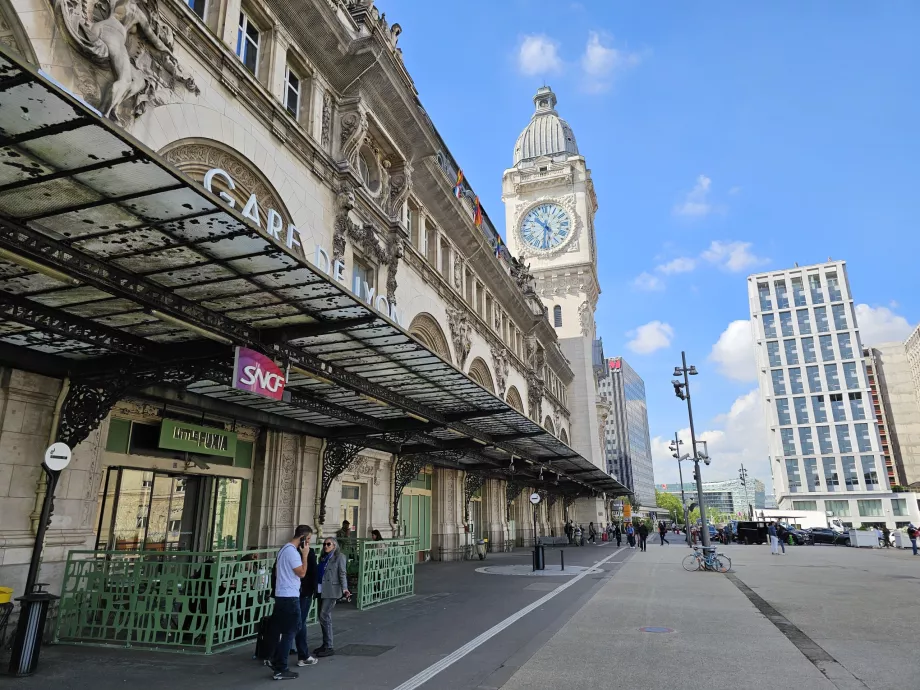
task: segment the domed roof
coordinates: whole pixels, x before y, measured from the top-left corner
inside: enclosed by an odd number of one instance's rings
[[[578,155],[578,150],[573,131],[566,121],[559,116],[555,109],[557,99],[550,87],[544,86],[538,89],[534,97],[535,111],[530,122],[518,138],[514,150],[514,165],[542,156],[571,155]]]

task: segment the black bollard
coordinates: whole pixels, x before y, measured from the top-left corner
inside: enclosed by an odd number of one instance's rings
[[[564,551],[560,549],[561,565],[561,570],[564,571]]]

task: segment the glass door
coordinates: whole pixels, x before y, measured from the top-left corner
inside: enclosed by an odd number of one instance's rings
[[[340,511],[340,524],[346,520],[350,523],[350,529],[349,538],[355,538],[359,536],[360,500],[360,485],[350,484],[342,484]]]

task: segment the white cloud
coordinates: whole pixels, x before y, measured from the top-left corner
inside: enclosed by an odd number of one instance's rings
[[[693,189],[687,193],[683,201],[675,206],[673,210],[674,214],[679,216],[702,217],[708,215],[715,210],[708,197],[711,189],[711,179],[704,174],[700,174]]]
[[[604,45],[602,39],[610,39],[596,31],[591,31],[581,60],[585,86],[588,91],[595,92],[603,92],[610,88],[617,74],[636,66],[642,60],[639,54],[615,48],[609,45]]]
[[[659,291],[664,290],[664,282],[658,277],[647,272],[643,272],[633,280],[633,287],[638,290],[645,291]]]
[[[757,256],[749,251],[753,243],[745,242],[731,242],[713,241],[708,249],[701,254],[702,258],[730,272],[739,272],[766,263],[769,259]]]
[[[704,481],[714,481],[736,478],[742,462],[751,477],[763,481],[767,487],[767,493],[771,493],[772,479],[768,457],[766,422],[758,388],[736,399],[728,412],[715,417],[707,428],[697,434],[697,441],[707,441],[711,465],[701,467]],[[664,484],[677,486],[679,482],[677,463],[667,446],[674,438],[657,436],[652,439],[652,452],[657,488]],[[690,452],[690,438],[689,429],[682,429],[677,433],[684,443],[681,447],[681,454]],[[692,482],[692,467],[684,462],[684,483]]]
[[[690,272],[696,268],[696,260],[688,257],[679,257],[669,262],[657,266],[656,270],[667,275],[679,273]]]
[[[735,195],[739,194],[742,190],[743,189],[739,186],[734,186],[729,189],[729,195]]]
[[[518,67],[520,72],[527,76],[543,76],[560,72],[562,68],[562,60],[559,54],[559,44],[548,36],[540,34],[526,35],[521,42],[518,52]]]
[[[627,347],[632,351],[639,354],[648,354],[670,346],[675,331],[669,324],[658,321],[652,321],[625,334],[632,339],[627,343]]]
[[[737,320],[730,323],[713,346],[708,359],[717,364],[720,373],[729,378],[738,381],[756,381],[757,379],[752,329],[749,320]]]
[[[867,304],[857,304],[855,308],[856,320],[860,330],[861,341],[866,345],[873,345],[888,342],[905,340],[914,330],[904,317],[897,315],[889,308],[882,306],[873,308]]]

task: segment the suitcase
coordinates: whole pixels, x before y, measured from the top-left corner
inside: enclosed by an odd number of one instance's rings
[[[253,658],[260,660],[265,666],[270,666],[272,657],[275,647],[280,639],[280,635],[274,635],[272,628],[272,620],[271,616],[265,616],[257,623],[256,630],[257,634],[256,641],[256,646]]]

